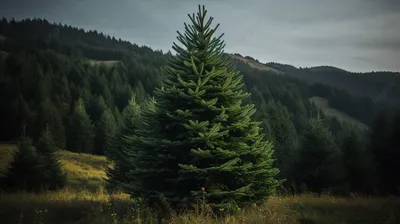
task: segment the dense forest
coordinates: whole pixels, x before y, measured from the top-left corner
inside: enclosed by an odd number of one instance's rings
[[[40,19],[29,19],[18,21],[1,19],[0,26],[0,142],[18,142],[18,149],[4,185],[13,189],[18,185],[18,160],[29,160],[30,167],[36,167],[32,151],[36,150],[46,167],[58,167],[57,159],[47,153],[50,147],[78,152],[105,155],[115,162],[115,167],[108,170],[110,188],[121,188],[133,195],[153,196],[152,191],[162,192],[178,205],[190,190],[205,183],[211,187],[208,197],[219,209],[224,208],[233,200],[239,205],[270,195],[274,190],[295,192],[310,191],[318,193],[329,191],[339,194],[399,194],[400,156],[400,110],[396,107],[400,96],[400,92],[391,86],[400,84],[399,73],[381,72],[357,74],[330,67],[299,68],[275,63],[264,64],[281,72],[256,69],[242,61],[233,59],[223,52],[221,43],[210,38],[211,34],[195,36],[206,40],[188,44],[184,37],[177,38],[189,49],[175,46],[176,54],[155,51],[148,47],[140,46],[94,31],[89,31]],[[368,131],[326,115],[308,99],[313,96],[325,97],[331,105],[369,126]],[[242,163],[241,173],[226,159],[238,156],[228,148],[246,151],[251,141],[266,142],[252,147],[265,149],[265,153],[253,151],[248,160],[260,165],[252,170]],[[224,69],[226,61],[233,61],[233,67],[226,68],[231,76],[206,78],[211,83],[210,87],[188,75],[188,66],[194,65],[200,72]],[[181,167],[183,173],[178,182],[158,186],[149,179],[160,178],[172,178],[178,171],[170,164],[179,160],[188,162]],[[200,148],[192,152],[202,158],[200,160],[186,155],[164,155],[164,148],[182,149],[189,146]],[[48,182],[51,190],[63,185],[63,175],[55,169],[50,178],[44,179],[36,190]],[[198,129],[210,131],[205,144],[196,142],[192,134]],[[231,125],[226,129],[214,126],[208,130],[208,122],[212,116]],[[254,186],[240,189],[252,196],[245,197],[230,188],[242,186],[242,181],[253,182]],[[218,165],[224,160],[230,168],[219,167],[207,169],[201,165]],[[205,55],[203,41],[208,43],[215,54]],[[190,117],[198,119],[190,126],[178,125]],[[236,178],[238,172],[246,178],[232,183],[229,178]],[[205,32],[206,28],[195,30],[201,25],[195,24],[190,32]],[[193,93],[179,93],[184,88],[194,88]],[[160,154],[160,161],[155,160],[150,153]],[[203,100],[191,102],[189,95]],[[143,184],[139,186],[132,184],[137,178]],[[189,54],[195,55],[201,62],[189,58]],[[219,101],[213,101],[212,94],[220,96]],[[197,188],[196,195],[200,195],[204,189]],[[236,74],[236,70],[244,77],[241,81]],[[264,163],[252,157],[264,158]],[[206,88],[203,93],[196,85]],[[237,107],[242,100],[245,106]],[[260,120],[260,134],[257,125]],[[213,179],[206,179],[209,174]]]

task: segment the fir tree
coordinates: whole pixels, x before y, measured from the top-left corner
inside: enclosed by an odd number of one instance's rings
[[[354,193],[358,193],[367,194],[373,193],[373,189],[376,185],[376,165],[375,165],[371,154],[367,150],[366,139],[364,139],[363,132],[353,125],[348,124],[344,126],[344,130],[339,134],[340,142],[340,146],[347,175],[347,180],[349,184],[349,191]]]
[[[307,189],[313,192],[321,193],[326,190],[341,191],[342,184],[344,183],[345,173],[344,167],[341,159],[342,157],[341,153],[330,130],[329,130],[324,122],[325,121],[318,116],[316,118],[312,118],[309,120],[307,128],[301,142],[301,146],[296,157],[296,161],[294,162],[295,180],[298,187],[306,185]]]
[[[173,48],[178,54],[171,59],[166,70],[166,78],[161,89],[155,91],[155,103],[142,112],[142,122],[137,134],[132,136],[133,146],[137,152],[135,162],[129,175],[134,181],[129,184],[128,191],[133,197],[142,196],[150,203],[158,203],[162,195],[172,206],[181,207],[189,206],[202,195],[216,211],[235,211],[240,207],[265,201],[275,190],[280,182],[274,178],[279,172],[274,166],[272,142],[264,141],[259,127],[260,123],[252,121],[251,117],[255,112],[254,105],[241,103],[249,94],[243,91],[242,78],[232,65],[229,59],[223,52],[224,44],[220,37],[214,37],[217,27],[211,28],[212,18],[206,19],[206,10],[199,7],[199,13],[189,16],[193,24],[185,24],[185,34],[177,36],[183,47],[174,44]]]
[[[266,112],[264,120],[267,120],[271,131],[271,139],[274,143],[275,160],[276,164],[280,171],[279,177],[283,179],[284,177],[286,180],[283,186],[287,188],[292,184],[293,176],[293,171],[291,166],[295,158],[295,152],[298,147],[297,137],[297,133],[292,121],[292,114],[290,114],[286,107],[281,104],[271,100],[266,105],[265,113]]]
[[[387,164],[391,167],[388,169],[390,169],[389,173],[391,181],[390,183],[391,187],[391,192],[392,192],[396,194],[400,194],[400,179],[398,178],[400,175],[400,165],[398,161],[400,160],[400,139],[399,141],[400,133],[400,109],[398,109],[394,115],[391,131],[391,144],[390,146],[391,152],[388,158],[390,158],[390,164]]]
[[[42,179],[38,180],[42,182],[47,190],[55,190],[61,188],[65,186],[66,180],[66,174],[62,170],[62,165],[57,156],[55,155],[56,147],[53,137],[48,127],[42,133],[38,143],[36,147],[37,152],[40,157],[41,166],[42,172]]]
[[[371,133],[371,143],[370,147],[378,165],[378,171],[379,173],[381,193],[388,194],[399,194],[400,190],[400,182],[398,176],[400,172],[399,169],[400,167],[398,161],[400,158],[400,145],[398,139],[400,135],[400,110],[395,113],[391,114],[386,111],[382,111],[376,118],[373,125]]]
[[[371,128],[370,137],[370,144],[369,146],[374,158],[377,165],[377,169],[380,185],[379,183],[380,192],[385,194],[389,193],[393,193],[393,187],[390,182],[392,177],[391,175],[393,165],[391,161],[392,160],[391,149],[390,142],[391,144],[391,128],[388,111],[382,110],[376,117]]]
[[[35,124],[36,132],[35,139],[38,139],[39,135],[47,128],[49,128],[52,133],[56,147],[63,149],[65,148],[65,143],[66,141],[65,136],[66,134],[64,125],[62,121],[62,117],[60,116],[60,112],[56,109],[49,99],[47,99],[41,103],[38,113],[36,121],[36,126]]]
[[[108,151],[106,155],[110,159],[114,162],[114,166],[106,168],[106,172],[108,177],[107,181],[110,189],[122,189],[126,186],[124,184],[128,183],[136,180],[131,180],[127,174],[132,168],[132,163],[136,154],[135,149],[135,145],[133,145],[132,136],[137,133],[140,119],[141,107],[136,101],[135,95],[133,95],[123,112],[123,124],[120,131],[115,139],[112,149]]]
[[[102,96],[93,96],[89,104],[88,109],[87,111],[91,118],[94,123],[95,121],[95,123],[99,121],[102,115],[107,108],[107,106]]]
[[[96,130],[95,153],[99,154],[100,155],[104,155],[104,153],[110,150],[117,132],[117,124],[113,115],[110,109],[106,109],[103,113],[98,124],[97,125]]]
[[[95,134],[93,125],[91,120],[86,111],[82,100],[78,100],[75,110],[70,119],[70,122],[68,130],[69,135],[67,140],[68,142],[67,148],[72,151],[79,152],[89,153],[93,152],[93,146]]]
[[[133,90],[136,96],[136,99],[139,103],[145,101],[147,97],[146,92],[141,82],[139,80],[134,89],[135,90]]]
[[[40,180],[42,176],[41,162],[40,158],[37,154],[32,141],[29,137],[22,136],[18,144],[18,149],[14,152],[13,159],[6,171],[5,176],[2,181],[2,188],[7,191],[17,191],[21,190],[31,192],[31,191],[38,192],[43,189],[43,184]]]

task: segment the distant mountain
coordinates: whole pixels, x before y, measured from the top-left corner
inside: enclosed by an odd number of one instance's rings
[[[290,65],[271,62],[264,64],[253,58],[248,56],[243,56],[239,54],[231,54],[232,58],[246,63],[250,66],[257,69],[273,71],[278,74],[282,74],[301,79],[311,84],[318,83],[326,84],[337,88],[346,90],[351,93],[372,98],[375,101],[380,101],[400,105],[400,77],[400,72],[390,72],[386,71],[362,73],[355,73],[331,66],[319,66],[307,68],[300,68]]]
[[[377,101],[388,102],[392,104],[400,104],[400,88],[395,88],[396,86],[400,86],[400,72],[386,72],[384,71],[380,72],[358,73],[351,72],[338,68],[330,66],[320,66],[308,68],[297,68],[293,66],[274,63],[266,63],[265,65],[281,71],[285,74],[294,77],[302,79],[309,83],[321,83],[330,85],[334,87],[344,89],[352,93],[370,97]]]
[[[17,22],[4,19],[0,20],[0,52],[0,57],[10,51],[27,46],[34,46],[34,48],[50,48],[68,55],[76,53],[76,49],[79,49],[81,54],[89,59],[98,60],[121,60],[125,57],[147,54],[152,54],[153,50],[149,47],[139,47],[138,45],[95,31],[90,30],[88,31],[66,25],[51,23],[46,20],[38,19],[28,19]],[[304,80],[309,83],[318,83],[327,84],[337,88],[344,89],[352,93],[370,97],[376,100],[388,102],[394,104],[400,102],[400,88],[394,88],[400,86],[400,72],[384,72],[354,73],[330,66],[320,66],[308,68],[299,68],[289,65],[271,62],[267,63],[262,63],[255,59],[249,56],[243,56],[239,54],[229,54],[232,58],[243,62],[254,68],[274,72],[278,74],[283,74]],[[161,57],[163,53],[159,51]]]
[[[28,132],[41,133],[34,128],[44,122],[40,110],[59,111],[61,118],[54,118],[54,126],[61,122],[60,137],[63,127],[68,132],[69,119],[78,99],[83,99],[88,109],[89,114],[95,124],[100,116],[102,108],[109,107],[117,119],[134,91],[143,100],[151,96],[155,87],[161,83],[164,77],[164,66],[172,53],[159,51],[115,38],[97,31],[85,30],[67,25],[51,23],[41,19],[29,19],[18,21],[2,19],[0,25],[0,123],[6,127],[0,134],[0,140],[11,140],[18,137],[24,124],[28,126]],[[387,72],[359,74],[328,66],[322,66],[310,68],[297,68],[291,65],[275,63],[262,63],[250,56],[244,56],[237,54],[229,54],[243,77],[245,87],[253,96],[260,118],[269,112],[264,104],[273,101],[278,103],[290,113],[287,117],[301,133],[305,119],[315,115],[317,107],[309,99],[315,96],[326,99],[330,107],[338,110],[369,126],[376,115],[382,108],[387,108],[388,104],[377,101],[385,99],[394,104],[400,95],[397,90],[388,89],[381,97],[376,97],[387,84],[399,84],[398,74]],[[333,121],[333,126],[337,126],[337,122]],[[392,78],[397,79],[391,82]]]

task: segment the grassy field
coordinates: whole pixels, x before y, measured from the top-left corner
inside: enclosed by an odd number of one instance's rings
[[[327,99],[320,97],[314,96],[309,99],[309,100],[314,103],[318,108],[322,109],[326,116],[335,117],[340,121],[343,122],[343,121],[357,125],[360,129],[361,128],[365,130],[370,128],[365,124],[354,118],[334,108],[331,108]]]
[[[88,154],[80,153],[75,153],[68,151],[61,150],[56,153],[60,159],[63,165],[63,170],[67,173],[68,183],[68,187],[75,188],[83,188],[91,190],[96,190],[100,186],[104,184],[104,179],[106,178],[105,169],[106,166],[110,166],[112,164],[103,156],[97,156]],[[5,144],[0,144],[0,171],[4,170],[12,159],[12,153],[15,149],[15,145]]]
[[[64,164],[64,169],[68,175],[68,187],[62,190],[45,194],[16,193],[0,195],[0,217],[1,223],[30,223],[37,224],[58,223],[62,224],[105,223],[115,224],[142,223],[157,223],[155,213],[151,209],[142,207],[127,195],[122,193],[108,194],[102,186],[105,178],[104,167],[111,165],[104,157],[60,151],[58,153]],[[390,224],[400,223],[400,198],[365,198],[361,197],[345,198],[333,197],[326,195],[319,197],[309,194],[294,196],[274,196],[263,206],[240,211],[237,215],[224,217],[216,217],[210,212],[206,203],[199,201],[197,209],[180,214],[170,212],[171,219],[168,223],[189,223],[243,223],[266,224],[272,223],[287,224],[311,224],[315,223],[322,224],[346,223],[363,224],[375,223]],[[10,155],[15,147],[11,145],[0,145],[0,168],[6,166],[12,157]]]

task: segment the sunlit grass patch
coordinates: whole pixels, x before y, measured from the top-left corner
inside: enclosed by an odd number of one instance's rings
[[[12,160],[13,152],[15,149],[15,145],[7,144],[0,144],[0,176],[2,176],[6,170],[9,164]]]
[[[105,171],[105,167],[112,165],[104,156],[99,156],[81,153],[75,153],[67,151],[58,151],[57,153],[63,165],[63,169],[67,174],[67,181],[70,186],[79,187],[97,188],[100,185],[104,184],[104,181],[107,177]]]
[[[64,150],[56,151],[56,154],[60,159],[63,165],[62,168],[66,172],[67,176],[67,186],[74,187],[93,189],[95,189],[104,184],[106,178],[105,167],[112,165],[110,161],[104,156],[99,156],[81,153],[76,153]],[[12,155],[17,146],[8,144],[0,144],[0,172],[3,171],[4,172],[9,164],[12,160]]]

